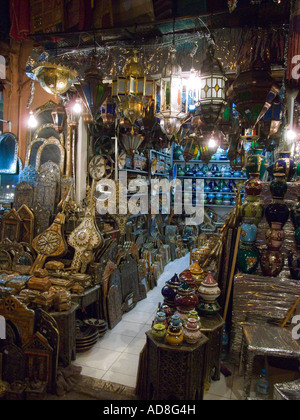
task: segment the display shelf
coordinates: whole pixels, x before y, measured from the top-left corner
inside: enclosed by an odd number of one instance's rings
[[[151,177],[158,176],[164,176],[168,178],[170,177],[170,174],[159,173],[150,174],[153,176]]]
[[[132,173],[145,175],[149,175],[150,174],[146,171],[143,171],[131,169],[121,169],[123,170],[119,170],[119,172],[128,172]]]
[[[177,178],[182,179],[191,179],[208,180],[243,180],[247,181],[247,177],[233,177],[235,176],[229,177],[206,177],[200,178],[192,176],[177,176]]]
[[[201,160],[197,160],[187,161],[189,162],[178,160],[174,160],[173,163],[176,164],[195,164],[205,164],[205,162]],[[230,162],[230,160],[213,160],[208,164],[215,164],[213,163],[220,164],[229,164]]]

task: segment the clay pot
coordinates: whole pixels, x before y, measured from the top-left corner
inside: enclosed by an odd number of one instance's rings
[[[289,152],[281,152],[279,158],[276,162],[274,168],[274,172],[283,172],[286,176],[288,182],[290,182],[294,176],[296,172],[296,166],[294,162],[291,158],[291,153]]]
[[[300,196],[298,196],[298,202],[292,206],[291,211],[291,218],[293,225],[295,229],[300,228]]]
[[[190,318],[184,327],[183,332],[183,336],[185,341],[189,344],[195,344],[201,339],[202,335],[201,331],[196,319]]]
[[[237,264],[239,271],[245,274],[253,274],[257,270],[259,263],[260,256],[257,247],[253,244],[248,244],[241,242],[238,253],[237,260]]]
[[[202,283],[198,291],[202,301],[209,302],[213,302],[217,300],[220,296],[221,295],[221,291],[219,287],[218,288],[218,284],[213,277],[212,273],[209,273],[205,280]]]
[[[165,338],[168,344],[172,346],[178,346],[182,343],[184,339],[183,334],[183,330],[184,329],[171,326],[168,327],[167,333]]]
[[[283,173],[275,173],[274,175],[274,179],[271,183],[270,186],[270,190],[273,198],[279,198],[283,199],[287,193],[288,187],[286,180],[286,175]]]
[[[300,280],[300,253],[298,249],[297,251],[293,252],[291,250],[288,256],[288,263],[290,271],[291,277],[292,279],[296,280]]]
[[[272,223],[271,227],[266,233],[266,238],[269,246],[270,246],[274,249],[280,249],[285,239],[285,233],[282,229],[282,224],[280,223]]]
[[[248,197],[249,196],[254,196],[258,197],[262,192],[263,186],[262,182],[259,178],[259,174],[257,173],[252,173],[248,175],[250,176],[250,178],[245,184],[245,191]]]
[[[218,302],[217,301],[213,302],[209,302],[201,301],[198,307],[199,313],[202,315],[209,316],[217,315],[221,308]]]
[[[178,293],[175,298],[174,302],[176,305],[177,309],[180,313],[185,314],[189,313],[191,310],[195,310],[199,302],[199,300],[195,292],[195,290],[189,288],[188,284],[184,283],[178,290]]]
[[[241,241],[244,243],[254,243],[256,240],[257,233],[258,229],[257,225],[254,223],[254,219],[244,219],[244,221],[241,226]]]
[[[167,332],[166,328],[164,324],[157,324],[152,327],[152,334],[155,339],[159,341],[163,341],[164,340],[167,333]]]
[[[256,196],[248,196],[247,198],[247,202],[243,205],[242,210],[242,215],[243,219],[252,219],[254,223],[257,227],[262,220],[264,215],[264,206],[260,199],[260,197]]]
[[[165,303],[172,308],[174,305],[174,300],[177,294],[179,288],[182,283],[180,281],[176,273],[175,275],[172,279],[168,281],[162,290],[162,294],[165,299]]]
[[[259,174],[259,179],[262,180],[267,169],[267,161],[265,157],[263,155],[263,150],[261,149],[257,149],[253,148],[251,152],[253,154],[249,155],[249,156],[247,160],[246,171],[248,179],[250,179],[250,174],[257,173]]]
[[[280,199],[273,199],[271,204],[267,207],[265,213],[267,221],[268,222],[270,227],[271,227],[272,223],[281,223],[283,228],[287,222],[289,218],[289,214],[290,214],[288,206]]]
[[[201,282],[204,280],[206,275],[205,275],[204,271],[196,261],[189,269],[192,275],[195,280],[196,284],[196,288],[200,286]]]
[[[199,315],[197,311],[195,309],[194,311],[190,311],[187,316],[185,320],[184,321],[184,325],[186,325],[189,319],[195,319],[197,322],[200,328],[201,328],[201,320]]]

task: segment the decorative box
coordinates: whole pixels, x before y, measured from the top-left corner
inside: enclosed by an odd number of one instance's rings
[[[62,262],[54,261],[49,261],[51,262],[46,263],[45,268],[50,271],[57,271],[64,270],[65,266],[64,265]]]
[[[52,285],[51,281],[49,277],[45,278],[41,278],[33,277],[29,280],[28,284],[28,288],[32,290],[37,290],[41,292],[45,292],[49,290]]]
[[[58,287],[65,290],[71,290],[74,284],[74,281],[70,279],[70,280],[59,279],[57,278],[51,277],[50,279],[52,286]]]

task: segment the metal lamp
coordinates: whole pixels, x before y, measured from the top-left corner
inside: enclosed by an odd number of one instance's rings
[[[160,84],[160,113],[157,115],[160,120],[161,129],[168,137],[170,139],[179,132],[184,119],[185,119],[187,114],[182,111],[182,96],[183,88],[182,69],[180,65],[178,64],[176,56],[176,51],[173,46],[170,51],[168,60],[164,69],[163,67]]]
[[[56,130],[61,134],[64,130],[65,123],[67,118],[67,115],[65,107],[61,104],[58,104],[54,106],[52,113],[51,113],[54,125]]]
[[[210,45],[207,52],[207,55],[203,63],[201,70],[201,85],[199,103],[197,110],[200,116],[208,131],[214,130],[226,104],[226,83],[227,79],[223,71],[221,63],[214,56],[214,46]]]

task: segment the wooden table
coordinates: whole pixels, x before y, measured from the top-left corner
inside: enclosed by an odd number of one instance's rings
[[[72,295],[72,302],[77,304],[78,305],[78,309],[85,309],[89,306],[95,304],[95,310],[96,314],[95,315],[97,319],[101,319],[101,307],[100,303],[101,299],[101,287],[102,286],[98,285],[88,289],[81,295]]]
[[[212,378],[215,381],[219,381],[221,373],[222,342],[225,322],[219,314],[214,316],[205,316],[201,317],[201,331],[209,340],[205,363],[207,367],[207,371],[206,382],[210,383]]]
[[[195,345],[191,345],[183,344],[178,347],[174,347],[162,342],[157,341],[152,335],[151,331],[146,333],[147,339],[143,372],[139,372],[145,379],[144,388],[145,392],[144,399],[165,401],[176,400],[186,401],[193,400],[203,400],[204,394],[204,383],[206,375],[205,358],[205,353],[208,341],[205,336]]]
[[[59,312],[51,312],[50,314],[56,321],[58,326],[59,334],[59,361],[66,367],[70,365],[72,361],[76,361],[76,311],[79,307],[78,304],[73,303],[71,308],[69,311]]]

